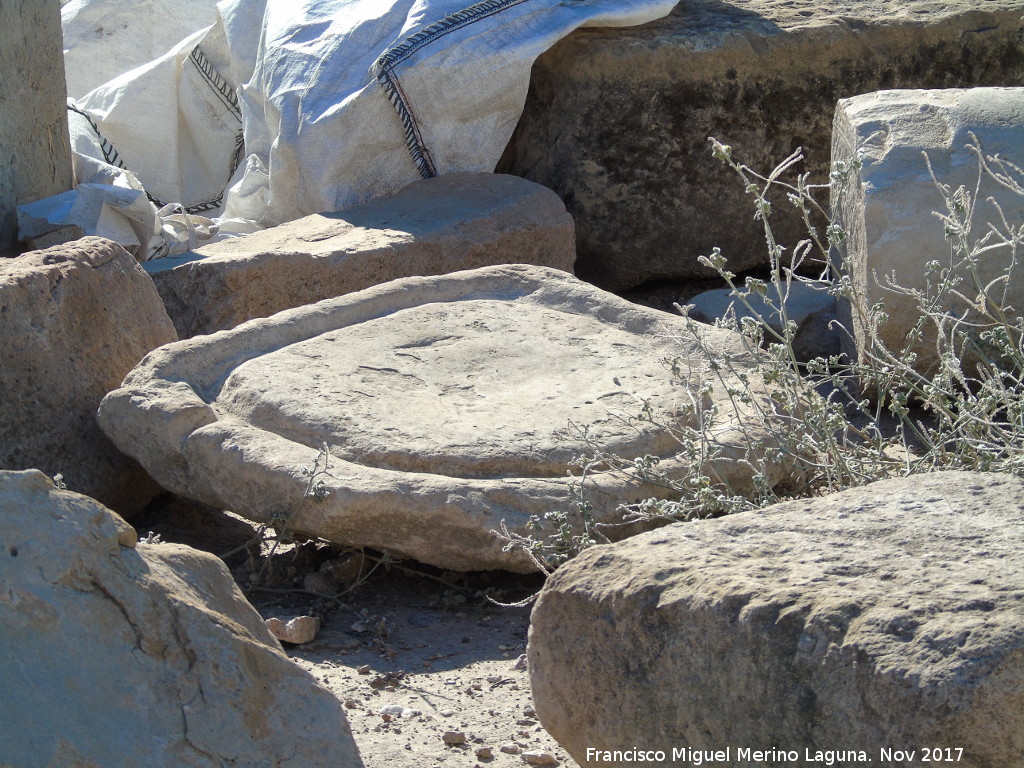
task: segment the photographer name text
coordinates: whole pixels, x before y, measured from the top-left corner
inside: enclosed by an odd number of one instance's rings
[[[589,762],[604,762],[617,764],[642,763],[677,764],[681,766],[701,766],[732,765],[738,762],[749,765],[791,763],[798,765],[846,766],[872,763],[878,761],[888,765],[900,764],[917,765],[932,763],[956,764],[962,760],[963,748],[930,748],[898,749],[882,747],[872,753],[866,750],[830,750],[810,749],[798,750],[738,748],[729,747],[714,750],[685,747],[667,750],[646,750],[637,748],[621,750],[601,750],[587,747],[585,759]]]

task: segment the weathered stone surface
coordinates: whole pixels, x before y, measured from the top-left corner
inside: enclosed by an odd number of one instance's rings
[[[246,602],[219,558],[178,544],[135,545],[134,529],[92,499],[56,489],[39,471],[0,472],[0,659],[0,716],[4,736],[0,741],[0,764],[21,767],[142,765],[158,767],[245,765],[250,766],[362,766],[340,702],[287,658],[254,609]]]
[[[78,225],[66,225],[35,237],[31,237],[25,240],[25,245],[27,250],[41,250],[73,241],[81,238],[85,236],[84,230]]]
[[[0,468],[17,470],[37,468],[52,476],[60,472],[69,488],[90,495],[123,514],[138,512],[158,489],[140,468],[112,445],[96,424],[95,413],[102,397],[118,386],[125,375],[152,349],[178,338],[151,281],[132,257],[117,244],[97,238],[88,238],[0,262],[0,419]]]
[[[241,238],[219,242],[180,257],[146,263],[181,338],[233,327],[247,320],[362,289],[400,277],[439,274],[501,263],[528,263],[572,271],[575,255],[573,222],[555,193],[515,176],[477,173],[447,175],[414,183],[396,195],[338,213],[313,215]]]
[[[802,145],[808,159],[796,169],[822,181],[829,175],[831,117],[838,99],[885,88],[941,88],[1015,84],[1024,79],[1024,48],[1020,39],[1022,0],[898,0],[688,0],[664,19],[636,28],[579,30],[537,59],[525,112],[500,168],[544,184],[559,193],[577,223],[578,275],[611,290],[622,290],[652,279],[709,275],[696,259],[719,245],[734,272],[768,264],[761,222],[754,220],[751,200],[733,173],[711,157],[706,137],[713,136],[734,147],[734,157],[765,172]],[[772,216],[779,241],[791,250],[806,233],[795,210],[780,194]]]
[[[302,644],[310,642],[315,639],[319,631],[321,622],[320,618],[315,616],[297,616],[286,621],[275,617],[265,619],[267,627],[276,639],[293,644]]]
[[[797,326],[792,341],[794,353],[799,361],[805,362],[816,357],[828,357],[840,353],[842,332],[831,324],[836,318],[836,299],[828,293],[826,284],[794,280],[788,287],[783,286],[784,302],[773,284],[768,283],[766,295],[752,293],[746,297],[750,310],[728,289],[717,289],[703,292],[689,300],[689,316],[701,322],[710,323],[731,316],[740,321],[745,317],[758,318],[780,336],[783,331],[782,315],[779,309],[784,303],[787,319]],[[766,332],[766,342],[775,343],[777,339]]]
[[[1021,764],[1024,747],[1024,481],[1006,475],[944,472],[876,483],[824,498],[790,501],[765,510],[670,527],[587,551],[554,574],[533,611],[528,652],[535,707],[546,729],[584,766],[625,764],[586,758],[586,749],[720,749],[731,748],[731,757],[718,765],[743,766],[763,763],[739,756],[736,748],[798,750],[798,765],[825,764],[806,759],[806,750],[865,750],[873,765],[889,767],[908,763],[883,757],[879,748],[916,749],[918,764],[924,746],[963,748],[960,766],[984,768]],[[846,758],[834,765],[867,766],[867,759]],[[650,765],[680,765],[671,759]]]
[[[690,322],[634,305],[553,269],[511,264],[428,278],[408,278],[245,324],[229,332],[185,340],[152,353],[101,405],[98,418],[104,430],[169,490],[262,521],[287,513],[291,530],[349,545],[382,549],[447,568],[533,570],[520,551],[505,552],[492,534],[504,519],[512,531],[531,534],[528,517],[571,506],[567,467],[585,446],[569,436],[568,422],[590,427],[592,437],[608,449],[630,459],[650,454],[663,457],[661,468],[679,475],[687,465],[675,434],[668,427],[627,423],[620,415],[636,416],[646,401],[673,426],[696,424],[699,416],[684,409],[704,382],[705,345],[742,357],[738,335]],[[740,488],[749,486],[748,465],[738,461],[750,447],[751,434],[741,431],[742,414],[723,406],[721,419],[708,433],[728,457],[707,467]],[[587,481],[596,520],[620,520],[619,505],[658,492],[631,479],[597,473]],[[326,443],[331,455],[329,471],[314,478],[330,495],[304,498],[319,450]],[[788,470],[770,460],[768,483],[781,482]],[[676,378],[662,359],[677,355],[684,361]],[[725,402],[724,387],[718,387],[703,405]]]
[[[943,224],[931,212],[948,213],[946,202],[936,185],[936,180],[953,191],[962,186],[977,198],[972,243],[988,232],[987,221],[1002,225],[999,211],[986,199],[995,198],[1007,220],[1016,229],[1024,219],[1024,198],[984,174],[978,187],[979,158],[968,147],[975,134],[985,155],[995,155],[1024,168],[1024,88],[978,88],[929,91],[881,91],[843,100],[837,105],[833,138],[833,165],[860,160],[860,168],[847,175],[833,213],[836,222],[848,232],[844,267],[852,281],[858,301],[846,322],[854,332],[847,345],[863,362],[872,342],[866,318],[874,304],[882,302],[889,319],[877,327],[878,339],[893,353],[907,345],[907,334],[921,315],[918,302],[884,288],[890,274],[901,287],[922,292],[940,279],[925,266],[934,260],[950,268],[950,247]],[[1024,308],[1024,279],[1019,268],[1009,269],[1019,256],[1008,247],[991,243],[974,267],[981,286],[990,286],[990,300],[1019,314]],[[952,264],[964,281],[958,288],[961,297],[946,295],[936,309],[961,314],[967,309],[966,299],[975,300],[980,291],[966,264]],[[934,342],[927,341],[913,347],[921,373],[933,372],[939,361]],[[1008,274],[1006,283],[996,280]]]
[[[16,205],[31,202],[71,189],[72,171],[68,129],[59,0],[6,0],[0,7],[0,91],[0,166],[0,257],[15,252],[17,233]]]

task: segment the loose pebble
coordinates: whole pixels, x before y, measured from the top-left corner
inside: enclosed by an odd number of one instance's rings
[[[522,759],[530,765],[547,766],[556,766],[559,764],[557,759],[551,753],[544,751],[529,751],[521,754]]]
[[[442,737],[445,744],[452,745],[460,745],[466,743],[466,736],[464,732],[460,731],[445,731]]]
[[[286,622],[278,618],[268,618],[265,622],[271,633],[280,641],[298,645],[307,643],[314,640],[320,628],[320,618],[312,616],[300,616],[291,619]]]

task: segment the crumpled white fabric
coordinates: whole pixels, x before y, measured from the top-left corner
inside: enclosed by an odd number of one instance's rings
[[[29,237],[63,225],[72,224],[80,226],[86,235],[95,235],[117,242],[138,258],[143,258],[145,254],[159,250],[163,244],[160,220],[143,191],[134,187],[123,177],[110,184],[85,183],[72,190],[38,201],[17,207],[18,225],[23,237]]]
[[[74,99],[80,99],[95,88],[121,75],[161,57],[189,35],[213,25],[217,19],[216,0],[72,0],[62,0],[61,13],[67,95]]]
[[[92,140],[99,147],[104,141],[159,205],[179,204],[183,211],[211,218],[222,236],[274,225],[311,213],[343,209],[396,191],[420,178],[460,171],[492,171],[512,134],[524,104],[533,60],[562,37],[583,26],[624,26],[644,23],[667,14],[678,0],[360,0],[222,0],[212,9],[214,20],[207,28],[201,0],[131,0],[130,6],[178,14],[176,29],[195,29],[154,59],[107,81],[77,98],[77,108],[95,123]],[[72,0],[64,6],[65,24],[101,13],[101,6],[125,8],[124,0]],[[95,147],[80,171],[97,175]],[[82,61],[71,49],[66,61]]]

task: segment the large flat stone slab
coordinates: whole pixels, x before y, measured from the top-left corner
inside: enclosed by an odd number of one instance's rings
[[[711,157],[706,137],[713,136],[733,146],[735,158],[765,172],[802,145],[808,160],[797,169],[825,182],[829,173],[831,123],[836,100],[882,89],[993,86],[1021,83],[1024,73],[1020,25],[1022,0],[820,0],[686,0],[666,18],[637,28],[579,30],[541,56],[535,64],[524,114],[500,168],[544,184],[558,193],[577,223],[578,275],[611,290],[623,290],[649,280],[710,275],[696,260],[719,245],[734,272],[768,264],[761,222],[754,220],[751,200],[733,173]],[[772,216],[779,242],[791,249],[807,235],[795,209],[779,194]]]
[[[1024,197],[999,183],[986,173],[979,178],[979,159],[969,147],[976,137],[985,156],[995,155],[1019,167],[1024,167],[1024,88],[979,88],[969,89],[879,91],[841,100],[836,108],[832,163],[849,165],[856,159],[861,164],[845,178],[832,216],[847,232],[844,268],[851,280],[856,300],[845,323],[854,335],[842,337],[859,361],[870,364],[875,334],[890,352],[899,353],[907,344],[907,334],[921,316],[920,302],[886,288],[891,275],[900,287],[923,293],[941,281],[938,272],[929,273],[927,265],[935,261],[961,278],[956,294],[945,293],[934,309],[960,316],[970,310],[968,300],[976,302],[982,286],[988,288],[987,305],[1005,309],[1011,319],[1024,312],[1024,278],[1015,262],[1019,257],[1010,246],[991,241],[972,267],[965,262],[966,253],[952,254],[944,225],[932,212],[948,214],[947,203],[935,182],[945,185],[953,192],[962,186],[976,199],[970,239],[972,245],[988,232],[988,221],[1002,228],[1002,216],[1016,229],[1024,219]],[[923,342],[913,346],[918,371],[933,376],[940,363],[932,323],[928,324]],[[882,303],[889,320],[876,326],[868,320],[873,306]],[[967,316],[977,323],[988,322],[976,312]]]
[[[178,257],[146,263],[181,338],[228,328],[248,320],[358,290],[405,276],[441,274],[495,264],[522,262],[572,271],[575,258],[574,223],[553,191],[515,176],[462,172],[417,182],[390,198],[374,201],[342,212],[313,215],[237,239],[222,241]]]
[[[526,535],[530,516],[570,508],[568,465],[585,447],[569,435],[569,422],[586,427],[604,447],[624,457],[660,456],[663,470],[682,472],[684,449],[668,427],[628,423],[623,417],[639,414],[646,400],[673,425],[694,424],[698,416],[683,409],[703,383],[701,343],[742,358],[740,338],[722,329],[691,333],[685,320],[631,304],[557,270],[513,264],[429,278],[408,278],[244,324],[233,330],[166,346],[149,356],[101,406],[98,420],[114,441],[148,468],[166,489],[262,521],[285,514],[292,530],[348,545],[376,547],[449,569],[533,568],[520,552],[506,552],[491,533],[505,520],[510,529]],[[749,484],[748,465],[734,460],[750,449],[720,386],[705,405],[721,402],[723,417],[709,433],[728,455],[713,468],[739,489]],[[660,492],[637,481],[597,474],[587,483],[597,520],[620,520],[618,505]],[[300,469],[311,466],[325,443],[332,456],[324,500],[302,498],[308,481]],[[662,360],[677,355],[686,361],[677,378]],[[785,467],[769,462],[770,484],[785,477]]]
[[[726,758],[705,759],[703,764],[740,767],[759,765],[919,766],[937,763],[979,768],[1020,765],[1024,748],[1024,480],[1005,475],[943,472],[880,482],[824,498],[797,500],[715,520],[679,524],[586,552],[557,571],[544,588],[532,615],[528,652],[534,703],[544,726],[582,766],[621,766],[634,761],[610,759],[601,752],[636,748],[666,752],[646,765],[691,765],[682,755],[730,750]],[[881,748],[915,752],[914,758],[884,753]],[[740,747],[769,756],[742,755]]]
[[[119,386],[123,378],[151,349],[178,339],[151,281],[131,255],[114,242],[93,237],[0,261],[0,469],[39,469],[50,475],[62,474],[69,488],[92,496],[126,516],[139,511],[159,490],[138,465],[115,448],[96,424],[95,411],[104,395]]]
[[[0,659],[0,765],[25,767],[146,765],[156,768],[236,766],[329,766],[363,768],[340,701],[290,661],[216,556],[176,544],[137,544],[136,532],[119,517],[90,498],[57,489],[40,471],[0,472]]]

